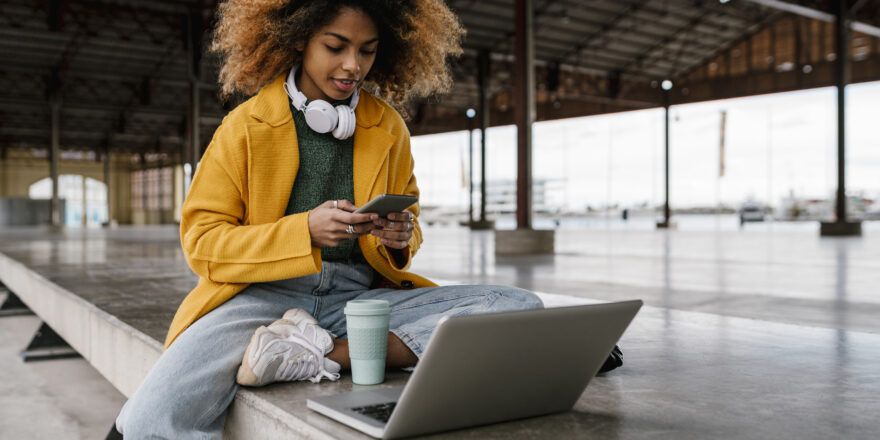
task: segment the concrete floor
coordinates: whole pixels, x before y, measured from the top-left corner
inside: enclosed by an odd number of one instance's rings
[[[557,230],[555,255],[495,258],[492,233],[456,228],[426,228],[423,247],[412,270],[442,282],[510,284],[546,293],[545,300],[555,304],[597,300],[643,299],[647,304],[621,342],[627,360],[623,369],[595,380],[572,413],[544,418],[544,422],[516,422],[499,431],[473,430],[472,436],[552,431],[554,425],[580,426],[580,432],[616,438],[876,438],[880,383],[880,289],[880,229],[868,223],[865,237],[854,239],[821,239],[817,231],[774,229],[716,232],[597,230]],[[95,438],[103,434],[124,399],[81,360],[53,361],[37,364],[21,364],[16,355],[37,325],[35,318],[3,318],[0,327],[0,438]],[[52,265],[68,260],[102,260],[112,266],[101,240],[79,238],[103,237],[118,242],[149,240],[163,245],[141,247],[145,260],[182,264],[178,254],[167,250],[177,238],[174,227],[68,232],[65,245],[54,246],[34,237],[25,248],[33,262]],[[0,231],[0,243],[22,240],[22,231]],[[90,271],[90,282],[101,283],[107,274]],[[49,414],[50,422],[33,423],[35,414]],[[278,404],[292,405],[289,395]],[[291,412],[305,411],[293,405]]]
[[[0,317],[0,439],[57,439],[84,440],[104,438],[125,398],[117,390],[83,359],[76,358],[24,363],[19,358],[19,351],[27,345],[40,325],[40,319],[34,316]]]
[[[860,238],[820,238],[817,227],[811,231],[798,224],[789,231],[784,226],[738,231],[557,230],[554,256],[494,257],[494,237],[491,232],[474,232],[461,228],[429,228],[425,230],[424,249],[413,262],[413,270],[430,277],[476,284],[510,284],[532,290],[596,299],[613,300],[640,298],[647,304],[658,307],[845,330],[880,333],[880,223],[865,223],[866,235]]]

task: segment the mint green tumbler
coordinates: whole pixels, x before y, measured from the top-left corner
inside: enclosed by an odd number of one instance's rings
[[[390,315],[391,309],[388,302],[384,300],[353,300],[347,302],[344,311],[346,318],[353,383],[361,385],[372,385],[382,383],[384,378]]]

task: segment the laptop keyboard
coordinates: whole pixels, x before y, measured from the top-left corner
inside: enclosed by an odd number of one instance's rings
[[[396,402],[389,402],[359,407],[351,408],[351,410],[358,413],[385,423],[388,421],[396,405]]]

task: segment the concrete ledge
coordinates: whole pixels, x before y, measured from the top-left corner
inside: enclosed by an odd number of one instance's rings
[[[554,254],[554,230],[517,229],[515,230],[495,230],[495,255],[529,255]]]
[[[240,388],[229,410],[223,436],[225,438],[248,439],[277,439],[286,438],[332,440],[339,437],[330,435],[314,427],[307,422],[293,415],[289,412],[269,402],[253,391],[245,388]]]
[[[53,283],[20,263],[0,253],[0,280],[24,302],[38,316],[78,352],[124,395],[129,396],[134,392],[162,352],[162,344],[83,299]]]
[[[843,221],[835,221],[831,222],[820,222],[820,236],[838,237],[847,236],[862,236],[862,231],[861,222]]]
[[[164,350],[162,343],[127,324],[73,293],[59,286],[19,262],[0,252],[0,280],[32,310],[90,363],[103,376],[126,397],[131,397]],[[312,439],[330,439],[338,437],[328,434],[280,408],[260,395],[260,391],[242,389],[237,393],[231,409],[224,438],[241,439],[307,438]]]

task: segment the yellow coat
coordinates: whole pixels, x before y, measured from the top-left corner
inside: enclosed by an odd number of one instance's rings
[[[200,277],[197,285],[185,298],[176,313],[165,341],[166,348],[192,323],[233,296],[252,283],[299,277],[320,272],[322,268],[320,248],[312,246],[308,224],[308,212],[291,215],[285,213],[299,164],[297,138],[287,96],[282,87],[286,74],[226,115],[217,130],[199,165],[183,207],[181,225],[182,250],[192,270]],[[361,206],[380,193],[418,194],[409,141],[409,132],[399,114],[383,101],[362,90],[356,112],[357,125],[354,136],[354,204]],[[405,266],[399,268],[378,238],[367,234],[357,240],[368,263],[387,280],[398,286],[407,279],[415,287],[436,286],[433,282],[407,271],[422,241],[421,229],[416,221]],[[415,205],[409,209],[417,216],[420,208]]]

